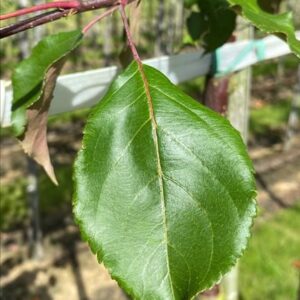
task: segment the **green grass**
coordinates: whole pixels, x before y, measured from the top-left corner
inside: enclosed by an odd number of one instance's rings
[[[293,266],[293,262],[300,259],[300,237],[299,233],[300,227],[300,202],[295,207],[281,211],[271,218],[261,222],[256,225],[253,230],[253,234],[249,246],[240,262],[240,283],[241,299],[246,300],[297,300],[296,295],[299,282],[299,274]]]
[[[1,231],[5,230],[9,230],[24,224],[27,217],[27,209],[26,198],[24,197],[25,193],[26,185],[26,180],[22,179],[17,180],[13,183],[8,185],[1,184],[0,193],[0,229]]]
[[[44,218],[54,216],[58,213],[60,214],[64,212],[68,214],[71,212],[71,204],[73,191],[72,184],[72,166],[57,166],[55,170],[59,184],[58,188],[52,183],[42,170],[40,171],[39,180],[40,210],[42,221],[42,223]],[[23,178],[19,178],[8,184],[1,184],[0,195],[0,231],[8,231],[20,228],[25,225],[28,218],[28,202],[26,192],[27,179]]]
[[[278,64],[278,60],[268,60],[264,62],[259,62],[258,64],[254,65],[252,69],[252,73],[254,78],[262,76],[269,76],[271,75],[275,77],[277,76]],[[299,64],[299,60],[295,55],[291,54],[286,56],[282,57],[282,61],[283,67],[285,71],[297,71],[298,66]]]
[[[54,214],[58,211],[64,209],[70,209],[71,205],[73,193],[72,170],[72,166],[60,166],[55,168],[55,172],[60,186],[55,186],[42,170],[39,179],[39,187],[41,206],[41,214],[44,215],[50,214]]]
[[[290,110],[290,101],[280,101],[282,102],[275,103],[271,105],[266,105],[261,108],[256,109],[252,109],[250,113],[250,131],[252,134],[261,135],[269,134],[271,131],[283,129],[287,122]]]
[[[58,125],[67,123],[74,122],[87,119],[89,114],[91,111],[91,109],[87,108],[83,108],[85,109],[74,110],[76,111],[66,112],[61,114],[53,115],[49,117],[49,125]]]
[[[190,81],[184,82],[178,85],[179,88],[187,94],[194,98],[195,99],[200,99],[201,96],[203,92],[205,85],[205,78],[206,77],[202,76]]]

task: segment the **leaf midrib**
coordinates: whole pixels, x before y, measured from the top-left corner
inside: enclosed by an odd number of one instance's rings
[[[156,155],[157,167],[158,178],[160,190],[160,200],[163,219],[164,233],[166,252],[167,260],[166,258],[167,269],[171,291],[172,293],[173,299],[176,299],[174,292],[174,289],[171,276],[169,261],[168,239],[168,235],[166,211],[165,195],[164,190],[163,178],[163,174],[160,155],[159,148],[158,136],[157,127],[158,127],[154,112],[153,101],[150,91],[149,83],[145,73],[143,65],[141,61],[137,61],[138,69],[141,75],[142,81],[143,81],[146,94],[147,101],[149,109],[149,114],[151,121],[153,137],[153,140],[155,148]]]

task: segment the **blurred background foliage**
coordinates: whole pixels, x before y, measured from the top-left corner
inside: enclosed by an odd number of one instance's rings
[[[166,54],[174,54],[192,47],[198,47],[199,43],[193,41],[186,26],[189,22],[190,18],[195,11],[194,6],[190,9],[184,9],[183,1],[171,0],[155,0],[149,1],[143,0],[141,5],[137,8],[134,3],[130,6],[129,13],[129,17],[134,37],[140,53],[143,58],[151,57]],[[120,65],[120,59],[124,53],[125,38],[121,21],[118,14],[116,13],[112,16],[107,18],[97,24],[85,39],[81,47],[69,59],[63,71],[65,73],[83,71],[91,68],[98,68],[114,64]],[[0,58],[1,62],[0,77],[8,79],[11,77],[12,71],[15,66],[21,57],[21,52],[20,41],[26,39],[28,42],[28,47],[31,48],[45,35],[57,33],[59,31],[70,31],[79,28],[83,28],[99,11],[85,13],[81,15],[71,16],[26,32],[25,34],[20,34],[1,40]],[[32,0],[19,0],[17,1],[7,0],[0,3],[1,12],[12,11],[21,6],[20,4],[29,6],[38,3],[50,2],[52,1]],[[300,27],[300,2],[297,0],[282,0],[281,4],[283,12],[292,8],[293,11],[296,29]],[[12,21],[1,21],[1,26],[9,25]],[[265,36],[260,32],[256,33],[260,37]]]
[[[250,246],[241,262],[241,282],[242,300],[276,299],[295,299],[297,283],[297,275],[292,266],[293,259],[299,259],[300,240],[299,236],[300,220],[299,216],[300,204],[267,218],[262,217],[260,222],[254,226],[253,235]],[[269,146],[284,142],[286,126],[291,107],[292,90],[299,61],[293,54],[280,59],[264,62],[253,67],[253,82],[250,118],[250,146],[264,145]],[[51,155],[55,156],[55,167],[60,186],[55,188],[43,172],[39,173],[40,210],[42,227],[45,232],[62,226],[72,218],[72,169],[71,164],[80,145],[81,130],[89,112],[85,110],[53,117],[49,120],[50,144]],[[173,54],[185,51],[190,51],[200,46],[193,42],[188,33],[185,24],[190,12],[184,9],[180,0],[142,0],[142,4],[137,8],[131,7],[129,16],[135,40],[142,57],[147,58],[167,54]],[[63,72],[70,73],[100,68],[114,64],[121,65],[120,58],[126,54],[122,25],[118,14],[114,14],[93,28],[81,46],[67,62]],[[29,225],[29,217],[26,190],[28,182],[26,176],[26,161],[20,152],[13,153],[6,157],[13,162],[8,164],[9,171],[1,166],[0,212],[0,232],[13,232]],[[61,31],[72,30],[83,27],[100,12],[90,12],[85,14],[67,18],[7,39],[1,40],[0,54],[1,64],[0,75],[2,79],[9,80],[16,65],[22,56],[20,44],[25,38],[29,49],[43,36]],[[202,77],[179,85],[182,89],[196,99],[201,100],[206,78]],[[293,10],[296,27],[300,29],[300,0],[282,1]],[[1,12],[13,11],[18,7],[18,1],[5,0],[0,3]],[[9,129],[1,130],[1,147],[14,147],[9,134]],[[27,0],[28,4],[38,3],[37,0]],[[260,32],[256,32],[256,37],[265,36]],[[17,175],[6,175],[13,170]],[[1,27],[11,22],[1,22]],[[23,158],[17,160],[14,155]],[[15,172],[22,167],[22,171]],[[59,153],[63,153],[61,158]]]
[[[134,37],[140,53],[142,57],[152,57],[157,55],[174,53],[179,52],[182,46],[182,42],[187,33],[184,29],[185,15],[188,13],[183,9],[183,4],[178,1],[171,0],[165,1],[158,0],[152,1],[144,1],[138,8],[133,3],[129,10],[129,16]],[[119,56],[122,52],[125,44],[125,39],[120,16],[116,13],[97,24],[85,39],[82,46],[74,53],[64,69],[64,73],[75,72],[109,65],[119,63]],[[98,11],[84,13],[81,15],[71,16],[29,31],[26,34],[26,40],[29,41],[30,49],[43,36],[61,31],[70,31],[78,28],[82,28],[100,12]],[[20,50],[19,43],[23,36],[17,35],[1,41],[1,61],[2,65],[0,74],[2,78],[10,78],[13,68],[17,63],[20,57]],[[14,11],[18,6],[17,1],[1,1],[1,11]],[[47,1],[21,0],[21,2],[30,4],[52,1]],[[11,23],[11,21],[1,21],[2,26]],[[159,40],[157,38],[159,32]]]

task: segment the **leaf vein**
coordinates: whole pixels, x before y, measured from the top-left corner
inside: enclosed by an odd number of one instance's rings
[[[156,153],[157,165],[157,171],[159,178],[160,194],[160,198],[164,228],[164,235],[165,243],[166,257],[167,255],[166,262],[167,266],[169,275],[169,282],[173,298],[176,299],[174,292],[173,282],[172,282],[169,262],[168,243],[167,245],[168,237],[168,230],[166,212],[166,207],[164,191],[163,180],[162,178],[163,176],[161,161],[159,147],[157,127],[157,123],[154,112],[153,101],[150,91],[150,86],[144,70],[142,62],[137,61],[138,67],[142,80],[144,84],[149,110],[149,114],[152,122],[153,138]]]
[[[142,278],[143,278],[142,282],[143,282],[141,298],[142,300],[143,298],[145,287],[145,271],[148,267],[149,264],[152,259],[152,258],[157,251],[163,244],[163,242],[162,242],[159,244],[158,245],[153,252],[149,257],[145,265],[144,266],[142,273]],[[146,281],[148,281],[147,279]]]
[[[142,98],[145,94],[143,93],[132,102],[127,105],[120,110],[116,112],[116,114],[120,114],[121,113],[125,110],[132,106]]]
[[[166,97],[171,100],[175,103],[183,108],[187,111],[193,114],[198,120],[206,125],[215,136],[219,138],[219,139],[223,142],[219,144],[222,145],[223,149],[225,144],[228,148],[229,148],[236,152],[228,142],[224,139],[223,138],[208,122],[202,118],[191,109],[178,101],[172,97],[168,95],[164,92],[155,86],[150,85],[152,86],[150,87],[156,90]]]
[[[98,199],[100,199],[103,188],[104,185],[107,180],[114,169],[125,154],[127,150],[133,142],[143,128],[150,122],[150,118],[149,118],[140,126],[134,134],[130,141],[127,144],[118,158],[107,173],[104,179],[99,192],[99,196]],[[97,217],[100,205],[101,202],[99,200],[95,212],[95,217]]]
[[[187,290],[189,291],[190,287],[191,279],[192,276],[190,267],[184,255],[174,246],[169,243],[167,244],[176,252],[181,256],[184,262],[187,267],[187,268],[189,275],[188,286]]]
[[[96,150],[98,146],[100,140],[102,136],[100,135],[102,134],[98,134],[97,137],[92,157],[93,157],[91,161],[93,162],[95,159]],[[143,94],[131,103],[124,107],[120,110],[117,112],[116,113],[116,114],[120,113],[129,107],[133,104],[137,102],[139,100],[140,100]],[[127,96],[129,97],[132,95]],[[134,94],[133,92],[132,94]]]
[[[170,138],[183,148],[193,155],[199,162],[206,171],[211,175],[215,182],[217,182],[219,186],[221,186],[222,189],[229,199],[233,205],[236,211],[238,217],[241,218],[240,213],[236,204],[231,194],[222,181],[207,167],[202,159],[195,153],[180,141],[176,138],[173,134],[166,130],[161,127],[160,126],[160,130],[161,130],[167,134]]]
[[[197,206],[204,212],[207,217],[212,236],[211,247],[209,262],[207,270],[204,275],[200,282],[203,282],[210,270],[213,258],[214,250],[214,237],[213,224],[208,214],[206,209],[201,205],[201,203],[194,199],[193,195],[188,191],[187,192],[186,188],[179,183],[174,179],[166,175],[164,175],[164,178],[169,181],[173,182],[176,186],[182,189]]]

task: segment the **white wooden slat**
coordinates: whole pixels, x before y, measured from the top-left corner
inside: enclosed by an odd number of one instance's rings
[[[114,66],[112,67],[60,76],[58,80],[50,110],[51,115],[73,111],[82,108],[90,107],[99,101],[105,93],[111,82],[118,73],[118,68]],[[204,55],[203,49],[198,51],[171,56],[166,56],[145,60],[144,63],[148,64],[158,69],[162,72],[175,84],[190,80],[205,75],[209,72],[213,57],[209,54]],[[238,59],[244,51],[253,41],[238,41],[240,42],[229,43],[218,49],[218,61],[217,70],[219,74],[237,71],[261,61],[261,56],[257,55],[257,48],[254,47],[248,51],[243,59]],[[263,46],[264,54],[263,60],[271,59],[285,55],[291,52],[286,43],[274,36],[269,36],[258,41]],[[10,111],[12,99],[11,83],[7,81],[0,81],[0,126],[5,127],[10,125]],[[300,39],[300,31],[296,34]],[[237,64],[233,64],[237,59]]]
[[[9,81],[0,80],[0,126],[2,127],[6,127],[10,125],[11,113],[12,92],[11,86],[11,82]]]
[[[118,70],[117,67],[110,67],[102,69],[62,76],[58,79],[58,83],[54,93],[54,97],[52,105],[51,104],[50,114],[57,114],[81,108],[89,107],[95,104],[102,98],[110,84],[117,74]],[[174,83],[178,83],[190,80],[190,79],[207,74],[210,67],[211,55],[206,55],[201,60],[202,52],[183,54],[169,57],[167,56],[146,60],[143,62],[158,69],[163,73]]]
[[[242,41],[230,44],[229,43],[218,49],[217,71],[220,75],[232,72],[241,70],[263,60],[271,59],[286,55],[291,53],[290,49],[286,42],[275,36],[269,36],[263,39],[254,41]],[[260,46],[264,53],[262,60],[258,52],[258,47]],[[241,53],[245,54],[242,59],[237,60],[237,58]],[[300,39],[300,31],[296,34]],[[251,42],[253,47],[248,47]],[[237,65],[233,62],[238,61]]]
[[[54,93],[54,98],[51,105],[50,111],[50,115],[63,113],[73,111],[82,108],[90,107],[99,101],[105,93],[110,84],[118,72],[118,68],[114,66],[106,68],[67,75],[61,76],[58,78],[56,87]],[[197,52],[181,54],[173,56],[165,56],[146,60],[143,62],[158,69],[163,73],[174,83],[178,83],[190,80],[197,77],[207,74],[210,68],[211,60],[211,55],[207,54],[203,56],[203,49]],[[10,110],[12,99],[11,83],[7,81],[0,81],[1,90],[0,101],[1,112],[0,117],[1,126],[6,127],[10,125]]]

